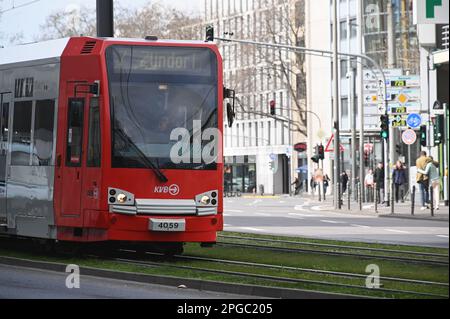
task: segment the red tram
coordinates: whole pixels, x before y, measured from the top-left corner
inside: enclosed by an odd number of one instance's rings
[[[145,40],[106,38],[75,37],[15,47],[0,49],[0,234],[62,241],[83,242],[117,241],[166,244],[179,249],[184,242],[212,243],[216,241],[216,232],[223,229],[223,192],[222,137],[223,110],[222,59],[215,44],[200,42],[165,41],[149,38]]]

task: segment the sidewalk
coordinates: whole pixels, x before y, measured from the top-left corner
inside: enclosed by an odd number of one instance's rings
[[[394,203],[394,213],[392,214],[392,208],[383,204],[377,204],[377,212],[375,212],[375,203],[363,203],[361,211],[358,203],[351,200],[350,205],[350,211],[348,208],[348,198],[344,193],[344,201],[341,210],[334,208],[332,195],[328,195],[325,201],[319,201],[317,195],[313,196],[308,194],[304,194],[300,197],[310,200],[310,204],[317,206],[320,206],[320,210],[324,210],[351,214],[351,213],[368,214],[376,214],[380,217],[393,218],[402,218],[426,220],[449,221],[449,206],[444,206],[443,201],[438,210],[434,210],[434,216],[431,216],[431,209],[421,210],[420,204],[414,207],[414,215],[411,215],[411,202],[408,201],[404,203]]]

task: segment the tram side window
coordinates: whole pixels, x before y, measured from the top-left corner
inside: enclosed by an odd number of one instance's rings
[[[42,100],[36,102],[34,124],[33,155],[33,165],[38,166],[51,166],[53,163],[53,149],[54,127],[54,120],[55,100]]]
[[[69,99],[69,105],[68,124],[67,141],[66,166],[77,167],[81,166],[82,150],[83,119],[84,109],[84,99]]]
[[[12,142],[11,159],[11,165],[18,166],[30,166],[31,130],[32,105],[32,101],[23,101],[21,102],[15,102],[14,105],[13,130]]]
[[[100,123],[100,119],[99,102],[98,98],[92,98],[90,102],[89,119],[89,134],[88,143],[87,166],[90,167],[100,167],[101,159],[101,146]]]

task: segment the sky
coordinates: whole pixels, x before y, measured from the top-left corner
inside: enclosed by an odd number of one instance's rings
[[[44,24],[46,17],[55,11],[64,10],[78,5],[90,7],[95,11],[96,0],[0,0],[0,12],[4,11],[0,18],[0,35],[4,37],[0,39],[0,45],[8,46],[5,40],[18,33],[22,33],[24,37],[23,40],[24,43],[33,42],[38,35],[40,30],[39,26]],[[203,13],[204,9],[204,0],[158,0],[157,2],[169,5],[189,13]],[[114,1],[122,6],[139,8],[145,4],[150,0],[116,0]]]

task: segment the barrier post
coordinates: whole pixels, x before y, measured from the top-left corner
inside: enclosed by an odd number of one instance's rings
[[[416,187],[417,186],[413,185],[411,193],[411,215],[414,216],[415,202],[415,197]]]

